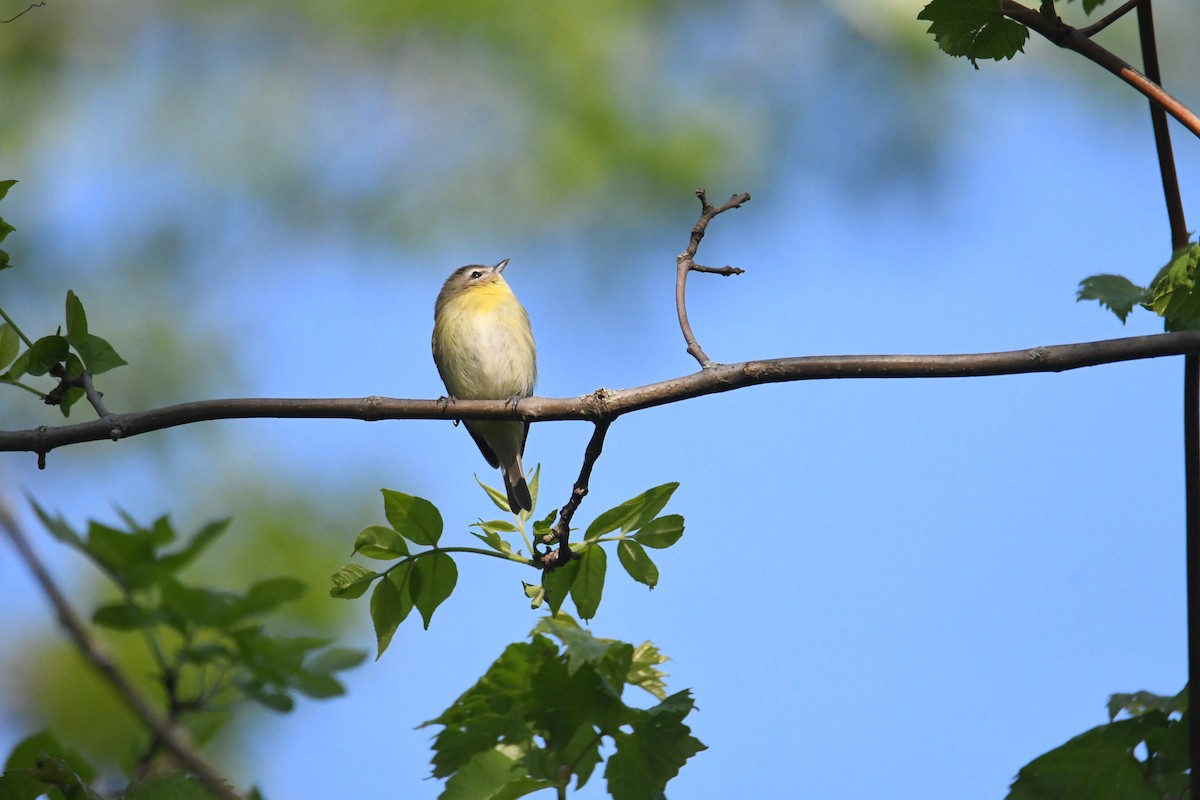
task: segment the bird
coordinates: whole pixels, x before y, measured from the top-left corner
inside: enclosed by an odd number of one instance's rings
[[[433,360],[451,399],[515,400],[532,396],[537,380],[537,352],[528,315],[502,275],[510,260],[506,258],[493,266],[474,264],[458,267],[443,284],[435,303],[432,342]],[[509,506],[513,514],[532,510],[533,503],[521,462],[529,429],[528,421],[475,420],[463,422],[489,465],[501,470]]]

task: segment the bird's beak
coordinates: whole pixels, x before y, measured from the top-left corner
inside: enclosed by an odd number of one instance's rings
[[[502,273],[505,268],[509,262],[510,259],[506,258],[493,267],[496,271]]]

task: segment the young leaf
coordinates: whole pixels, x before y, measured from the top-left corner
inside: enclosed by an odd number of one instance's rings
[[[121,358],[107,341],[100,337],[93,334],[87,334],[82,340],[75,344],[75,348],[90,372],[95,376],[127,364],[125,360]]]
[[[370,611],[377,639],[377,661],[390,644],[396,630],[412,610],[413,606],[411,595],[410,577],[413,561],[409,560],[393,568],[384,579],[380,581],[373,593],[370,602]]]
[[[635,530],[651,520],[664,508],[673,493],[679,486],[678,482],[671,482],[653,488],[619,505],[600,514],[588,527],[584,536],[584,541],[590,541],[619,528],[624,532]]]
[[[86,550],[83,540],[66,522],[62,516],[52,516],[40,506],[37,502],[30,498],[30,504],[46,529],[57,539],[82,551]]]
[[[15,331],[6,323],[0,324],[0,371],[13,362],[19,351],[20,340]]]
[[[93,614],[93,624],[115,630],[133,630],[151,626],[163,620],[162,615],[150,611],[138,605],[122,602],[118,602],[99,607]]]
[[[552,614],[556,615],[570,593],[572,586],[580,571],[581,559],[573,559],[569,562],[548,573],[544,573],[543,584],[547,603]]]
[[[657,584],[659,577],[659,571],[642,546],[633,540],[622,540],[618,545],[618,556],[620,562],[627,572],[634,580],[644,584],[653,589]]]
[[[3,200],[10,188],[18,182],[17,180],[13,180],[8,180],[0,181],[0,200]]]
[[[580,560],[579,572],[572,584],[570,593],[579,617],[584,620],[590,620],[594,617],[601,601],[606,571],[607,557],[602,547],[594,546],[584,551]]]
[[[647,641],[635,648],[626,681],[629,685],[637,685],[660,700],[666,699],[665,673],[657,667],[668,660],[651,641]]]
[[[227,530],[231,521],[230,517],[206,523],[188,542],[186,546],[176,552],[163,556],[158,563],[158,567],[169,573],[176,572],[191,563],[210,545]],[[158,528],[162,523],[156,520],[154,527]]]
[[[1166,331],[1180,331],[1200,328],[1200,290],[1197,286],[1197,272],[1200,265],[1200,245],[1192,244],[1175,252],[1171,260],[1158,274],[1149,288],[1150,299],[1148,304],[1151,309],[1165,318],[1164,327]]]
[[[482,541],[486,545],[499,552],[509,555],[513,554],[512,548],[507,541],[502,538],[493,526],[493,523],[477,523],[472,526],[476,526],[481,527],[484,531],[483,535],[472,530],[470,533]]]
[[[1021,51],[1029,34],[1027,27],[1003,16],[1000,0],[931,0],[919,14],[917,19],[931,22],[927,32],[933,35],[940,49],[952,56],[966,56],[977,69],[977,58],[1000,60],[1012,58]]]
[[[392,527],[404,537],[418,544],[432,546],[436,544],[442,534],[443,524],[442,518],[437,508],[427,500],[389,489],[382,489],[385,506],[385,514]]]
[[[522,516],[526,519],[531,518],[535,509],[537,508],[538,495],[540,482],[540,464],[538,464],[529,478],[528,483],[528,487],[530,491],[532,508],[527,511],[522,512]]]
[[[80,386],[71,386],[62,396],[58,404],[60,410],[64,417],[69,417],[70,410],[74,404],[85,397],[85,392]],[[83,374],[84,368],[80,359],[73,353],[68,353],[65,363],[66,376],[74,378]]]
[[[492,749],[476,753],[451,776],[437,800],[513,800],[555,786],[551,781],[526,776],[522,766],[521,751],[506,745],[498,745]]]
[[[371,525],[361,531],[356,540],[353,553],[359,553],[370,558],[381,560],[392,560],[406,556],[409,552],[404,540],[396,531],[391,528],[379,525]]]
[[[67,331],[66,335],[68,342],[78,348],[80,343],[87,337],[88,331],[86,315],[82,303],[72,290],[68,290],[66,297],[65,309],[66,325]]]
[[[1149,293],[1145,288],[1135,285],[1128,279],[1120,275],[1101,274],[1086,278],[1081,282],[1077,291],[1077,302],[1088,300],[1097,300],[1101,306],[1110,310],[1124,323],[1135,305],[1149,302]]]
[[[512,513],[505,494],[482,482],[476,474],[474,477],[479,485],[498,508],[505,513]]]
[[[378,573],[371,571],[357,563],[349,563],[331,576],[333,586],[330,590],[330,596],[335,598],[348,599],[356,598],[364,594],[372,581],[380,575]]]
[[[642,526],[640,530],[633,534],[632,538],[643,546],[658,549],[663,549],[672,545],[680,539],[684,531],[684,518],[679,515],[667,515],[654,519]]]
[[[413,603],[421,614],[425,629],[428,629],[432,615],[438,606],[450,596],[457,583],[457,567],[451,556],[442,552],[435,552],[430,555],[413,559],[411,586]]]
[[[367,656],[366,651],[356,648],[330,647],[314,657],[306,667],[311,672],[328,674],[347,670],[359,666]]]
[[[263,614],[273,610],[284,603],[291,602],[302,596],[307,588],[305,583],[297,578],[287,577],[278,577],[260,581],[253,584],[244,596],[234,598],[232,603],[209,622],[214,626],[224,626],[249,617]]]
[[[53,366],[66,360],[69,350],[66,338],[59,335],[50,335],[35,341],[25,355],[27,359],[23,371],[29,375],[38,376],[45,375]]]

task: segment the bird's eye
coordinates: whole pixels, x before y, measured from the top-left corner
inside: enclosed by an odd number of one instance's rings
[[[472,280],[477,279],[483,276],[483,272],[480,270],[475,270],[471,272],[470,277]]]

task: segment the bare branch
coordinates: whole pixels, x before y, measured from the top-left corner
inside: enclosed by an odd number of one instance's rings
[[[537,560],[542,567],[549,571],[564,565],[577,556],[569,547],[570,521],[587,493],[592,469],[602,452],[604,439],[611,424],[612,419],[603,419],[596,422],[595,428],[586,448],[580,474],[574,485],[571,496],[560,512],[557,523],[553,526],[550,533],[543,537],[543,543],[548,545],[557,542],[559,546],[556,551],[543,553]]]
[[[1187,246],[1189,240],[1166,114],[1161,106],[1151,102],[1150,110],[1157,155],[1168,214],[1173,252]],[[1141,0],[1137,13],[1140,43],[1146,76],[1157,85],[1162,83],[1159,66],[1151,0]]]
[[[1085,36],[1080,30],[1067,25],[1057,18],[1049,19],[1038,11],[1024,6],[1014,0],[1002,0],[1002,10],[1005,15],[1037,32],[1058,46],[1077,52],[1120,78],[1175,118],[1196,136],[1200,137],[1200,117],[1183,103],[1121,59]]]
[[[703,369],[713,366],[715,362],[710,359],[698,343],[689,322],[686,309],[686,280],[689,271],[695,271],[718,274],[726,276],[742,274],[744,270],[728,266],[721,268],[702,267],[694,262],[699,245],[705,234],[708,223],[717,216],[733,208],[737,208],[750,200],[750,195],[746,193],[731,196],[730,200],[717,208],[708,203],[705,189],[697,189],[696,194],[702,205],[701,215],[691,232],[689,244],[686,250],[677,257],[676,299],[677,313],[682,332],[687,344],[687,350],[698,362]]]
[[[598,422],[638,410],[761,384],[811,380],[879,378],[952,378],[1058,372],[1118,362],[1200,353],[1200,330],[977,354],[925,355],[849,355],[782,358],[713,366],[690,374],[631,389],[616,390],[600,389],[588,395],[570,398],[525,397],[514,404],[507,400],[454,400],[395,399],[376,396],[361,398],[249,398],[196,401],[152,410],[110,414],[107,419],[0,433],[0,452],[32,452],[42,455],[57,447],[112,438],[119,439],[188,424],[223,419],[288,418],[356,419],[370,421],[405,419],[452,420],[475,419],[512,419],[532,421],[583,420]]]
[[[87,627],[71,607],[25,536],[7,503],[0,497],[0,526],[16,548],[54,608],[60,624],[86,661],[112,686],[125,704],[172,754],[181,766],[197,777],[220,800],[240,800],[238,796],[214,767],[181,736],[180,732],[157,712],[150,703],[128,680],[113,660],[101,650],[91,636]]]
[[[1091,25],[1079,29],[1080,34],[1090,38],[1106,28],[1129,12],[1131,10],[1139,6],[1142,0],[1128,0],[1128,1],[1106,16]]]

